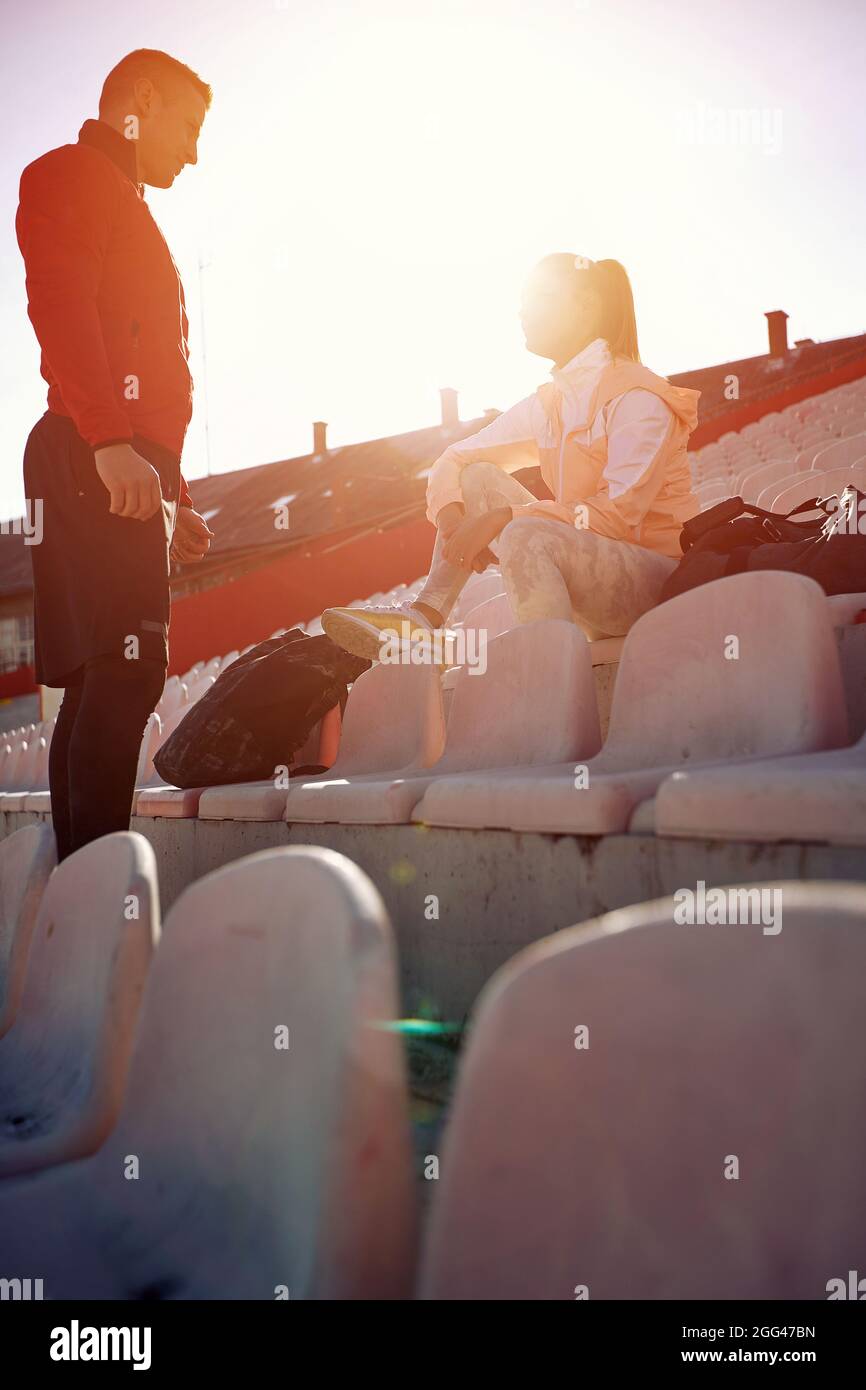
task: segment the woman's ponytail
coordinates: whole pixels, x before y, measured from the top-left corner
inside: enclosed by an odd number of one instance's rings
[[[614,356],[626,358],[635,362],[640,362],[633,294],[628,274],[621,263],[612,259],[596,261],[592,266],[593,287],[599,292],[602,308],[602,324],[600,334],[607,341]]]

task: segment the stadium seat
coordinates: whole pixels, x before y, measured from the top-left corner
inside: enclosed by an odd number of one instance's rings
[[[122,831],[99,839],[65,859],[51,876],[43,893],[32,937],[29,961],[15,1023],[0,1041],[0,1178],[92,1154],[114,1124],[121,1103],[142,990],[160,925],[154,852],[142,837]]]
[[[806,469],[798,472],[784,474],[770,483],[759,493],[755,504],[765,510],[770,510],[779,513],[789,509],[777,505],[777,499],[784,496],[790,488],[805,480],[811,480],[815,491],[806,496],[819,495],[821,488],[820,480],[821,476],[815,469]]]
[[[480,574],[473,574],[467,582],[456,603],[451,616],[454,622],[463,621],[468,613],[488,599],[504,593],[505,587],[499,568],[491,568]]]
[[[866,735],[855,745],[834,750],[766,760],[739,766],[698,769],[676,773],[662,784],[656,797],[655,826],[658,835],[769,843],[784,841],[866,846]]]
[[[463,623],[463,628],[486,632],[486,639],[490,640],[515,626],[515,620],[507,594],[503,592],[485,600],[467,613]]]
[[[772,510],[779,512],[787,512],[813,497],[824,497],[840,494],[842,489],[848,485],[857,486],[862,490],[866,487],[866,459],[862,464],[829,470],[813,470],[817,476],[817,483],[813,478],[813,473],[807,473],[778,493]]]
[[[393,944],[385,910],[371,882],[344,857],[322,849],[278,848],[230,864],[191,885],[171,909],[148,981],[125,1103],[117,1126],[97,1155],[0,1188],[4,1270],[38,1270],[50,1298],[121,1300],[188,1299],[395,1299],[410,1293],[416,1223],[402,1041],[389,1027],[397,1011]]]
[[[461,668],[450,708],[444,753],[438,762],[388,770],[374,775],[336,779],[337,766],[327,781],[291,786],[286,807],[287,821],[363,824],[405,823],[432,780],[470,769],[540,765],[566,757],[591,756],[599,747],[600,737],[589,646],[580,630],[572,624],[558,620],[519,626],[491,640],[486,647],[487,667],[483,674],[468,667]]]
[[[817,469],[825,471],[836,470],[866,461],[866,432],[842,439],[817,452],[815,456],[813,466]]]
[[[19,1006],[34,925],[45,887],[56,864],[55,836],[51,827],[28,825],[0,841],[0,1037],[7,1033],[15,1018]]]
[[[599,756],[578,764],[449,778],[434,782],[415,811],[416,819],[435,825],[597,835],[624,831],[637,804],[651,796],[676,767],[840,747],[848,740],[847,717],[836,641],[823,591],[813,580],[791,573],[764,571],[731,576],[686,592],[643,615],[627,634],[618,671],[607,739]],[[774,635],[784,631],[784,644]]]
[[[790,476],[792,469],[792,464],[790,458],[785,458],[772,461],[746,473],[740,480],[739,494],[745,502],[759,504],[758,499],[765,489],[779,480]]]
[[[618,911],[550,937],[516,956],[488,984],[477,1007],[446,1131],[421,1265],[420,1298],[427,1300],[826,1300],[830,1278],[861,1268],[866,1212],[866,1052],[862,1045],[866,890],[857,884],[764,884],[766,918],[719,925],[681,924],[689,900],[669,898]],[[768,916],[784,929],[766,935]]]
[[[203,820],[282,820],[287,794],[283,777],[274,776],[262,781],[247,783],[228,783],[219,787],[208,787],[200,791],[197,811],[190,809],[190,815],[197,815]],[[318,723],[304,746],[297,751],[291,767],[332,767],[336,761],[341,737],[341,714],[336,704]],[[143,810],[142,815],[169,815],[165,810]],[[177,792],[178,799],[186,796],[185,792]],[[193,802],[186,798],[186,804],[192,808]],[[163,797],[163,806],[172,799]],[[139,802],[146,808],[148,802]],[[181,815],[178,809],[173,815]]]

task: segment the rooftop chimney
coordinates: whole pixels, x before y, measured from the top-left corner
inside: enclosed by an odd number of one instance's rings
[[[457,428],[459,424],[458,399],[458,392],[452,388],[440,388],[441,410],[441,424],[443,429],[449,430]]]
[[[323,456],[327,453],[327,443],[326,438],[327,422],[315,421],[313,423],[314,440],[313,447],[313,454],[316,458]]]
[[[783,310],[767,311],[765,315],[768,323],[769,347],[769,357],[774,358],[784,357],[788,351],[787,324],[788,314]]]

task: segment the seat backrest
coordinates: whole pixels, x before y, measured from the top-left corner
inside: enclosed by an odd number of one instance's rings
[[[790,476],[792,469],[792,464],[789,458],[775,460],[749,472],[741,478],[739,493],[746,502],[755,503],[765,488],[774,483],[778,480]]]
[[[56,864],[56,848],[53,827],[46,825],[28,825],[0,841],[0,1038],[8,1029],[14,1020],[19,1004],[36,916],[49,877]]]
[[[470,576],[454,608],[452,616],[454,621],[464,620],[467,613],[484,601],[505,591],[504,581],[498,569],[491,569],[480,574]]]
[[[593,756],[601,742],[589,644],[577,625],[558,619],[520,625],[486,642],[486,669],[463,666],[455,687],[449,713],[447,742],[443,757],[436,767],[437,774],[487,768],[550,764]]]
[[[354,680],[343,716],[338,758],[326,776],[328,780],[346,775],[377,772],[412,767],[428,767],[438,759],[444,746],[445,730],[439,673],[439,668],[428,663],[419,665],[380,662]]]
[[[148,982],[126,1100],[116,1129],[95,1161],[116,1181],[126,1154],[136,1154],[149,1181],[142,1188],[141,1232],[147,1231],[149,1202],[159,1223],[160,1241],[140,1242],[130,1274],[144,1287],[160,1279],[180,1279],[185,1298],[224,1296],[273,1299],[275,1286],[287,1285],[290,1298],[399,1297],[407,1295],[414,1254],[415,1204],[402,1041],[391,1028],[398,1006],[394,947],[387,916],[376,889],[354,863],[328,849],[280,846],[227,865],[190,885],[172,907]]]
[[[866,459],[861,464],[825,470],[816,469],[802,476],[795,482],[790,484],[777,494],[773,508],[776,512],[787,512],[813,497],[823,497],[840,493],[843,488],[849,485],[859,486],[862,490],[866,485]]]
[[[861,885],[793,882],[722,890],[737,912],[733,924],[703,925],[694,882],[691,917],[685,895],[631,907],[557,934],[519,954],[494,977],[479,1000],[448,1121],[421,1265],[420,1297],[445,1300],[826,1299],[830,1280],[860,1269],[866,1216],[866,1051],[861,1046],[863,977],[866,972],[866,889]]]
[[[688,591],[643,614],[627,635],[618,672],[606,744],[596,763],[599,771],[669,766],[759,755],[768,756],[842,746],[848,739],[845,700],[837,648],[823,590],[811,579],[793,573],[762,571],[729,576]]]
[[[467,613],[464,619],[464,628],[485,632],[489,640],[514,627],[515,619],[507,594],[501,593],[485,600]]]
[[[849,466],[866,458],[866,432],[855,434],[830,444],[816,453],[813,465],[816,469],[827,471]]]
[[[793,487],[805,478],[817,478],[817,471],[813,469],[808,469],[801,472],[793,472],[782,476],[771,483],[760,492],[755,500],[755,505],[780,513],[790,509],[776,503],[787,494],[788,489]],[[816,493],[821,489],[816,488]]]

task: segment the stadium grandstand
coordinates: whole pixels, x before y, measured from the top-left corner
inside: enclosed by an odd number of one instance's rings
[[[654,607],[624,637],[590,640],[568,622],[515,624],[498,568],[471,578],[450,625],[487,643],[484,674],[456,665],[375,663],[318,725],[295,764],[326,767],[320,775],[196,788],[167,786],[153,767],[157,750],[223,671],[260,640],[298,625],[314,636],[328,604],[398,601],[418,594],[432,541],[422,510],[426,473],[446,445],[484,423],[459,421],[454,392],[443,392],[443,420],[432,429],[333,449],[317,424],[312,454],[191,482],[194,501],[217,535],[204,564],[173,571],[172,671],[141,745],[132,831],[89,844],[53,872],[47,768],[53,714],[33,685],[28,644],[29,562],[22,534],[0,537],[5,713],[0,749],[0,827],[6,992],[0,992],[0,1176],[31,1175],[0,1195],[7,1247],[54,1279],[55,1297],[254,1298],[270,1283],[300,1297],[567,1298],[586,1285],[597,1298],[824,1298],[823,1276],[853,1268],[863,1224],[862,1123],[851,1116],[865,1061],[846,1041],[862,1012],[862,939],[866,876],[866,591],[828,597],[812,579],[779,571],[733,574]],[[866,492],[866,337],[788,347],[783,313],[770,313],[768,354],[671,377],[703,392],[690,466],[702,510],[735,495],[777,514],[852,482]],[[734,1219],[697,1175],[733,1152],[753,1165]],[[118,1224],[117,1173],[129,1154],[153,1165],[163,1182]],[[758,894],[755,924],[714,936],[707,903],[726,893]],[[297,1070],[259,1069],[257,1031],[285,1027]],[[692,933],[672,923],[670,901],[693,884]],[[577,1077],[582,1033],[607,1039]],[[815,1201],[799,1236],[790,1226],[791,1202]],[[841,1135],[830,1186],[817,1158]],[[445,1179],[428,1212],[431,1168],[440,1153]],[[53,1014],[51,980],[64,979],[63,1017]],[[631,1221],[627,1260],[620,1259],[622,1216]],[[117,911],[131,894],[138,906],[133,922]],[[293,1115],[317,1116],[299,1138]],[[81,1039],[74,1059],[61,1039]]]

